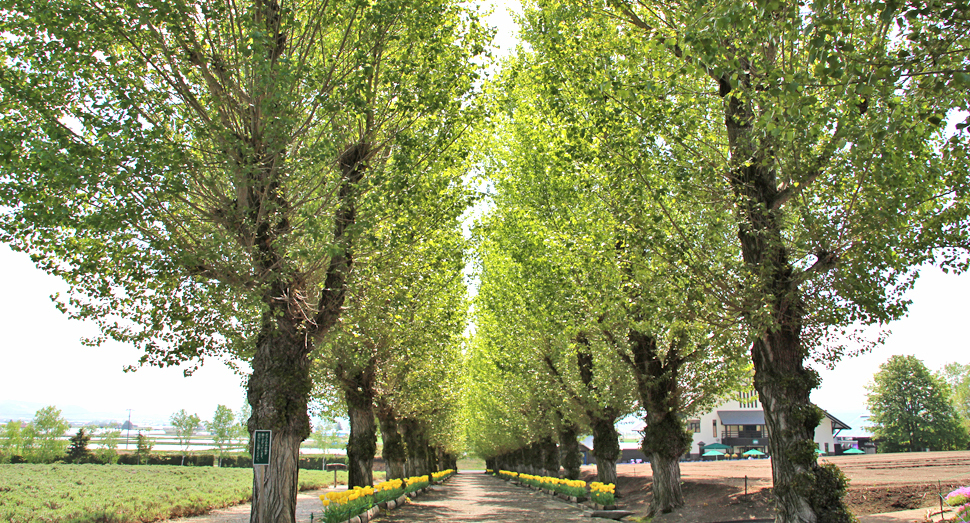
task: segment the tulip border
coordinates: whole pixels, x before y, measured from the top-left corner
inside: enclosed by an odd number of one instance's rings
[[[415,497],[426,491],[433,484],[441,484],[457,472],[452,469],[431,474],[403,479],[394,479],[383,482],[371,487],[357,487],[343,491],[329,492],[319,496],[324,509],[319,521],[323,523],[366,523],[377,516],[383,511],[387,512],[405,504],[408,498]],[[311,523],[314,516],[311,512]]]
[[[485,473],[493,475],[514,484],[520,485],[547,493],[571,502],[588,506],[596,510],[615,510],[615,485],[596,482],[590,483],[588,491],[586,482],[579,480],[569,480],[546,476],[538,476],[511,471],[487,469]]]

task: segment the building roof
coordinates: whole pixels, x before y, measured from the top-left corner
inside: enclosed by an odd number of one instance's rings
[[[846,430],[851,430],[851,427],[846,424],[840,420],[836,418],[826,411],[824,409],[823,412],[826,416],[832,420],[832,426],[833,430],[845,429]]]
[[[765,425],[764,411],[760,410],[726,411],[719,410],[717,413],[722,425]]]
[[[717,414],[720,420],[723,425],[765,425],[764,411],[761,409],[756,410],[730,411],[718,410]],[[824,415],[832,420],[832,426],[833,430],[845,429],[847,430],[852,429],[848,425],[836,418],[826,411],[823,410]]]

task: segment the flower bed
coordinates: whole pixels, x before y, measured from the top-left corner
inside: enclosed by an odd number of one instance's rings
[[[615,485],[611,483],[609,484],[605,484],[598,482],[592,482],[590,485],[590,493],[591,501],[597,504],[605,506],[612,506],[615,502]]]
[[[441,483],[449,478],[455,474],[455,470],[451,469],[446,469],[448,470],[436,472],[432,474],[432,479],[435,484]]]
[[[404,491],[408,494],[412,494],[430,485],[431,481],[430,475],[426,475],[422,476],[416,476],[404,479],[406,486]]]
[[[970,487],[961,487],[949,493],[945,498],[945,502],[950,506],[957,507],[955,513],[955,518],[951,521],[957,521],[966,522],[970,521]]]
[[[322,518],[325,523],[341,523],[368,512],[372,515],[376,514],[376,505],[384,508],[395,505],[391,503],[407,493],[413,495],[418,491],[428,486],[432,480],[439,482],[443,481],[455,473],[453,469],[429,475],[412,477],[405,479],[394,479],[382,482],[372,487],[356,487],[345,491],[329,492],[319,497],[324,508]]]
[[[323,518],[326,523],[340,523],[346,521],[367,511],[374,505],[373,495],[376,487],[358,487],[344,491],[332,492],[319,496],[324,507]]]
[[[501,470],[497,473],[499,477],[506,480],[516,480],[519,475],[517,472]]]
[[[589,497],[592,502],[603,507],[613,507],[615,503],[615,485],[596,482],[590,483],[588,492],[586,482],[581,480],[571,480],[545,476],[538,476],[504,470],[500,470],[496,473],[492,469],[485,472],[496,475],[502,479],[520,482],[525,485],[535,488],[550,491],[577,502],[583,502]]]
[[[537,476],[525,474],[519,474],[519,480],[528,485],[538,488],[552,491],[569,497],[586,498],[586,482],[581,480],[571,480],[545,476]]]

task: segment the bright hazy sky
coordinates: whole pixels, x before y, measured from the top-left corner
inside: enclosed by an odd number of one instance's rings
[[[80,345],[79,338],[96,332],[93,325],[69,320],[55,309],[48,296],[66,288],[61,281],[34,268],[27,256],[0,245],[0,271],[5,281],[5,299],[0,302],[0,329],[3,333],[0,386],[0,402],[21,402],[48,405],[82,407],[105,418],[125,419],[130,408],[133,422],[143,425],[168,419],[169,415],[183,408],[208,420],[219,403],[238,411],[244,401],[243,379],[217,360],[209,361],[191,377],[184,378],[179,368],[144,368],[133,374],[122,373],[123,367],[136,362],[140,354],[133,348],[112,342],[96,349]],[[859,433],[864,421],[858,417],[865,414],[865,388],[880,365],[892,355],[911,354],[921,358],[932,371],[950,361],[970,363],[970,348],[963,330],[967,315],[966,299],[970,294],[970,276],[944,275],[939,269],[926,269],[909,297],[913,302],[909,316],[891,326],[893,332],[886,343],[870,353],[842,361],[834,371],[822,370],[823,384],[812,397],[817,404],[854,428],[849,434]],[[511,25],[503,7],[498,7],[492,21],[501,27],[498,43],[506,53],[514,41],[507,28]],[[0,408],[0,420],[10,417]]]

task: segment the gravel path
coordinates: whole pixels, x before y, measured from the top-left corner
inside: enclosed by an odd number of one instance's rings
[[[494,522],[527,521],[533,523],[589,523],[594,520],[583,516],[583,511],[575,505],[523,487],[512,485],[500,479],[479,472],[458,474],[449,479],[445,484],[431,487],[429,491],[411,500],[405,505],[373,520],[380,523],[401,522]],[[166,523],[249,523],[250,504],[246,503],[230,508],[212,511],[208,515],[181,519],[167,520]],[[312,511],[316,523],[323,508],[318,496],[327,490],[302,492],[298,495],[297,522],[304,523],[309,522]]]
[[[512,485],[500,479],[481,473],[459,473],[440,486],[432,487],[431,491],[411,500],[408,504],[374,520],[381,523],[402,522],[496,522],[527,521],[533,523],[573,523],[597,521],[583,516],[583,511],[575,505],[523,487]]]
[[[180,518],[165,520],[165,523],[246,523],[250,522],[251,503],[246,503],[223,509],[214,510],[205,515],[187,518]],[[328,490],[298,492],[297,501],[296,521],[301,523],[310,521],[311,511],[314,515],[315,521],[318,521],[323,508],[319,498],[321,494],[328,492]]]

